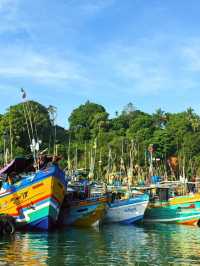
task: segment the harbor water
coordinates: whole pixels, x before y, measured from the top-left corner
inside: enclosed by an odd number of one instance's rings
[[[84,229],[70,228],[49,233],[19,232],[12,236],[0,238],[0,265],[93,265],[171,265],[200,265],[200,228],[196,227],[177,225],[158,224],[154,225],[126,226],[114,225],[103,226],[101,229]]]

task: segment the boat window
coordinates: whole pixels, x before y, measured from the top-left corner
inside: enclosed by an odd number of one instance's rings
[[[79,212],[84,212],[88,210],[88,208],[82,208],[84,209],[80,209],[76,211],[78,212],[81,213]]]
[[[169,197],[169,189],[167,188],[158,188],[157,191],[158,196],[160,201],[168,201]]]
[[[193,193],[198,192],[196,190],[195,183],[188,183],[187,185],[187,189],[189,193],[192,192]]]

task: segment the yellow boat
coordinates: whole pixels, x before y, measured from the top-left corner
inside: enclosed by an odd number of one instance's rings
[[[4,182],[0,192],[0,214],[4,214],[11,216],[15,218],[17,227],[21,228],[30,229],[36,229],[47,230],[51,228],[57,221],[61,205],[63,201],[65,193],[65,176],[63,171],[55,164],[53,164],[49,167],[44,169],[26,176],[19,181],[13,184],[8,184],[8,182]],[[9,166],[4,169],[0,171],[1,176],[7,172],[8,172]],[[10,165],[10,167],[15,163],[13,162]]]

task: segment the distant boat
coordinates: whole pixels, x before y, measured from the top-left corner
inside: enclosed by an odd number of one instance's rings
[[[145,213],[144,221],[153,223],[157,222],[168,223],[174,223],[190,225],[197,225],[200,220],[200,193],[190,192],[187,190],[190,189],[192,184],[192,190],[194,190],[194,184],[190,183],[171,182],[166,184],[159,185],[156,187],[150,189],[151,193],[150,201],[149,205]]]
[[[0,192],[0,214],[5,214],[15,218],[17,228],[30,229],[49,230],[56,224],[61,205],[65,194],[65,189],[64,172],[59,168],[57,164],[53,164],[50,166],[36,172],[29,173],[29,174],[22,177],[18,174],[24,172],[30,164],[29,160],[22,158],[17,158],[0,171],[0,175],[2,178],[2,186]],[[8,179],[14,171],[16,176],[12,176],[12,180],[18,178],[18,181],[10,183]]]
[[[105,213],[106,209],[107,198],[105,195],[101,194],[102,195],[96,194],[91,194],[91,191],[84,191],[77,188],[70,188],[69,186],[68,191],[62,206],[61,211],[59,218],[59,224],[60,224],[64,226],[71,226],[88,227],[92,226],[97,225],[100,223]],[[88,189],[90,189],[89,186]]]
[[[130,192],[128,196],[129,197],[123,198],[125,192],[119,192],[119,191],[116,193],[112,193],[112,197],[111,202],[108,203],[108,209],[105,216],[104,220],[104,223],[112,223],[131,224],[137,222],[143,219],[144,213],[148,204],[149,198],[150,197],[146,194],[140,194],[130,195]]]

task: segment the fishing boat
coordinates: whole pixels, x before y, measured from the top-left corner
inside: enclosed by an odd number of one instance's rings
[[[131,224],[137,222],[143,219],[144,213],[146,208],[148,204],[149,198],[148,194],[145,194],[134,191],[128,191],[130,190],[125,191],[120,188],[116,192],[112,192],[110,202],[108,202],[108,208],[104,219],[104,223],[112,223]]]
[[[0,171],[0,175],[2,184],[0,192],[0,214],[8,215],[15,218],[17,228],[47,230],[51,229],[57,221],[60,208],[64,198],[66,186],[65,183],[65,176],[63,171],[61,170],[56,162],[52,162],[45,167],[34,172],[30,172],[32,166],[32,159],[17,158]]]
[[[168,182],[164,184],[160,184],[156,187],[152,187],[149,189],[150,193],[150,201],[145,213],[144,222],[152,222],[173,223],[191,225],[198,225],[200,218],[200,195],[197,191],[195,183],[190,182],[186,183],[182,183],[178,181],[176,182]]]
[[[100,191],[89,185],[85,185],[83,186],[79,185],[68,187],[66,196],[63,203],[59,219],[59,223],[64,226],[73,226],[88,227],[98,225],[101,221],[105,213],[107,205],[107,197]]]

